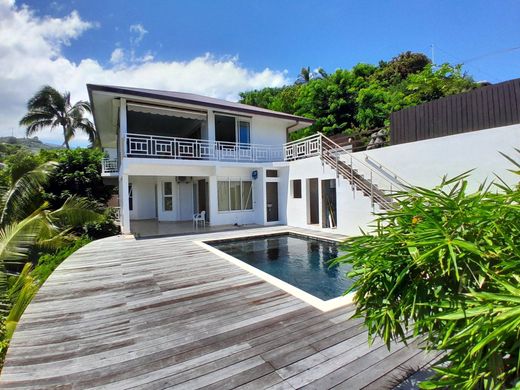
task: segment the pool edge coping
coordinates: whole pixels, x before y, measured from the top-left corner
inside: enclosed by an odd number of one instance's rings
[[[219,239],[213,240],[209,238],[202,240],[193,240],[193,242],[199,246],[224,259],[246,271],[262,279],[272,285],[324,312],[331,311],[354,303],[354,292],[335,298],[327,300],[323,300],[292,285],[252,266],[243,261],[223,252],[208,244],[208,242],[217,241],[224,241]],[[298,232],[290,229],[283,230],[271,233],[260,232],[255,234],[252,234],[248,237],[255,237],[270,236],[291,233],[295,235],[308,237],[340,243],[343,241],[336,239],[317,235]],[[227,238],[224,240],[243,239],[246,237],[240,236]]]

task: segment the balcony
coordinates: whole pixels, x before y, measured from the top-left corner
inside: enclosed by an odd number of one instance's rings
[[[145,158],[204,161],[251,162],[269,162],[290,161],[320,155],[321,151],[321,135],[317,134],[306,138],[281,145],[272,145],[250,144],[205,140],[173,137],[133,134],[128,134],[125,139],[125,157],[132,158]],[[117,176],[119,167],[117,159],[107,158],[102,161],[103,176]]]
[[[117,176],[119,171],[118,167],[118,163],[117,159],[109,158],[105,158],[103,159],[102,160],[102,176]]]
[[[128,134],[126,138],[126,157],[152,158],[194,160],[228,161],[249,162],[262,162],[283,161],[283,147],[270,145],[250,144],[194,139],[171,137],[142,135],[136,134]]]

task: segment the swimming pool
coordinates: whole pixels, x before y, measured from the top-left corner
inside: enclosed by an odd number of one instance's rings
[[[350,271],[351,267],[343,264],[330,267],[328,262],[340,255],[337,243],[296,235],[289,233],[284,233],[256,238],[236,239],[217,242],[207,242],[213,247],[258,269],[286,282],[322,300],[328,300],[341,296],[351,285],[353,281],[346,277],[346,273]]]

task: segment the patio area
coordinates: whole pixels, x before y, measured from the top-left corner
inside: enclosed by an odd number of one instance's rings
[[[260,226],[255,224],[245,225],[224,225],[210,226],[207,222],[205,226],[199,223],[196,227],[192,221],[179,221],[173,222],[163,221],[159,221],[155,219],[149,219],[147,220],[131,220],[130,227],[132,233],[137,238],[149,238],[163,236],[173,236],[195,234],[229,231],[238,231],[246,229],[259,228]]]
[[[129,236],[119,236],[95,241],[74,253],[52,274],[24,313],[12,340],[0,380],[0,388],[33,389],[48,388],[223,389],[239,388],[244,389],[378,389],[393,388],[414,372],[428,367],[437,355],[428,355],[419,349],[417,340],[409,345],[393,344],[390,352],[379,339],[368,347],[366,330],[362,326],[362,320],[350,318],[355,308],[349,305],[324,313],[198,245],[195,240],[223,239],[281,232],[288,228],[282,226],[236,231],[136,240]],[[414,381],[409,379],[401,388],[414,388]]]

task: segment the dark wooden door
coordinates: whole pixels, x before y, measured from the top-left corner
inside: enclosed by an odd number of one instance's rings
[[[308,219],[308,224],[319,224],[319,194],[318,181],[317,177],[312,179],[308,179],[309,194],[308,201],[308,212],[309,210]]]
[[[205,178],[200,180],[198,180],[198,212],[205,211],[206,213],[206,220],[208,215],[207,200],[207,186]]]
[[[279,221],[278,208],[278,182],[266,182],[266,200],[267,218],[267,222]]]

